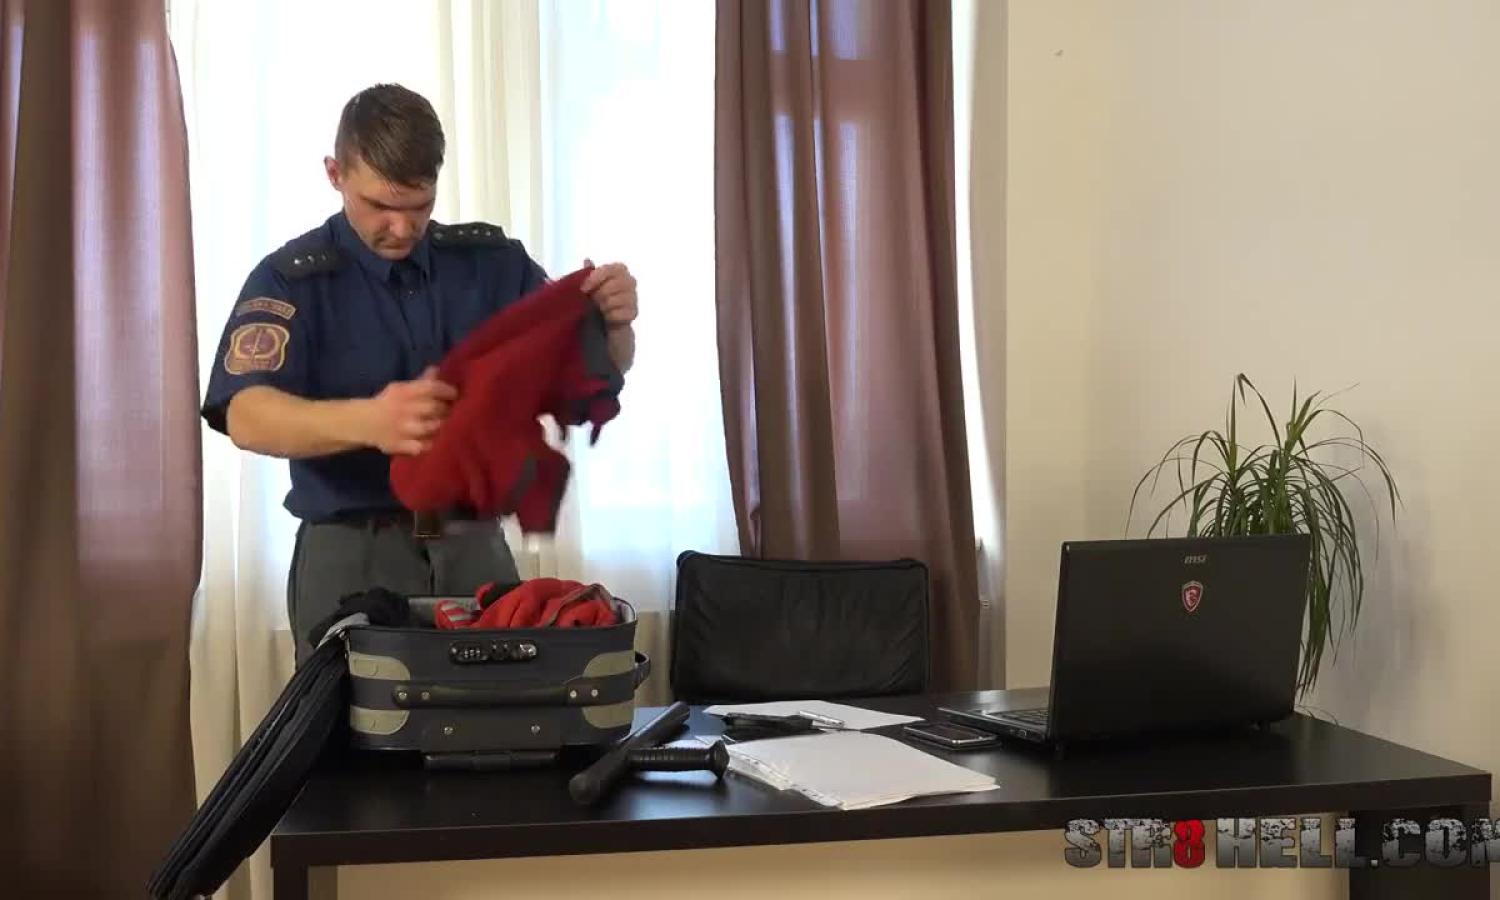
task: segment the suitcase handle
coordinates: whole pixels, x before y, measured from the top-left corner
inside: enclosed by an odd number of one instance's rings
[[[630,701],[650,672],[650,656],[635,650],[635,664],[630,671],[609,676],[576,678],[562,684],[546,685],[521,685],[503,682],[433,683],[397,682],[392,687],[392,700],[398,709],[494,707],[509,706],[594,706],[615,704]]]

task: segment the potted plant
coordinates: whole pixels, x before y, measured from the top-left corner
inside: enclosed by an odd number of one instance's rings
[[[1347,494],[1356,487],[1374,506],[1378,506],[1363,476],[1372,470],[1380,477],[1393,521],[1400,495],[1384,458],[1365,441],[1362,430],[1347,415],[1326,405],[1331,398],[1315,393],[1299,400],[1295,387],[1286,421],[1279,421],[1262,394],[1243,373],[1235,377],[1227,417],[1227,431],[1209,430],[1178,440],[1138,482],[1130,506],[1131,521],[1144,490],[1153,495],[1164,472],[1175,469],[1176,487],[1171,501],[1159,510],[1147,531],[1148,537],[1169,531],[1173,510],[1185,511],[1187,536],[1218,536],[1291,533],[1307,533],[1311,542],[1311,562],[1307,587],[1306,620],[1298,677],[1299,694],[1305,695],[1315,684],[1327,648],[1336,652],[1339,639],[1357,625],[1366,580],[1360,538]],[[1248,448],[1240,444],[1239,411],[1254,395],[1274,440]],[[1375,509],[1375,549],[1378,554],[1380,509]],[[1314,433],[1315,424],[1335,426],[1331,434]]]

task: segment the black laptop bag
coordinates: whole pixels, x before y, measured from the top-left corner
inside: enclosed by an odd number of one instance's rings
[[[690,703],[746,702],[923,693],[929,679],[929,573],[925,564],[909,559],[875,562],[807,562],[710,555],[691,551],[679,555],[672,638],[671,685],[677,698]]]

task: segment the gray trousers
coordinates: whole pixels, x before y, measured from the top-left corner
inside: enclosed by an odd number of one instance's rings
[[[484,582],[519,582],[516,564],[498,520],[450,523],[441,538],[416,538],[408,525],[382,524],[302,523],[298,531],[288,581],[288,610],[299,666],[314,649],[307,641],[309,629],[335,611],[344,595],[381,587],[403,596],[471,596]]]

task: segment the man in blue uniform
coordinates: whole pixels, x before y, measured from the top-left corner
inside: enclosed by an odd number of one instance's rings
[[[342,211],[264,258],[250,274],[224,329],[202,410],[207,423],[245,450],[290,460],[291,488],[284,505],[301,521],[288,583],[288,607],[299,663],[310,652],[307,631],[334,610],[344,595],[378,586],[404,594],[472,594],[483,582],[516,580],[516,566],[499,524],[455,510],[434,521],[404,512],[389,486],[390,455],[419,453],[428,446],[456,395],[453,388],[435,379],[436,365],[450,348],[487,317],[546,282],[546,275],[520,244],[491,224],[443,225],[430,221],[445,145],[441,124],[425,98],[396,85],[377,85],[355,95],[343,109],[332,156],[324,160],[328,178],[342,197]],[[633,362],[636,282],[624,265],[597,266],[583,288],[597,302],[608,325],[610,355],[623,372]]]

